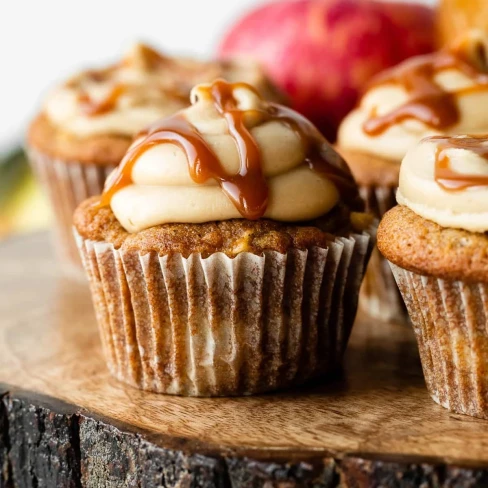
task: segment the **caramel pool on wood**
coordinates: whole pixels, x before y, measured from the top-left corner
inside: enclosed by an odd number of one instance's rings
[[[355,208],[359,205],[359,198],[356,186],[347,166],[338,155],[334,153],[320,133],[311,122],[292,110],[269,102],[265,110],[240,110],[232,92],[242,87],[257,93],[250,85],[243,83],[228,83],[223,80],[217,80],[206,88],[206,95],[211,98],[217,111],[226,120],[229,133],[232,137],[238,150],[240,165],[239,171],[235,174],[227,174],[217,157],[196,128],[180,113],[156,123],[140,134],[129,150],[116,171],[107,182],[101,201],[101,205],[109,205],[112,197],[119,190],[132,183],[132,170],[139,157],[150,148],[157,144],[170,143],[175,144],[183,150],[187,158],[190,176],[197,184],[202,184],[209,179],[215,179],[243,217],[252,220],[261,218],[265,213],[268,201],[268,185],[262,171],[261,156],[259,147],[245,124],[245,118],[247,114],[258,116],[262,122],[278,120],[288,125],[298,134],[307,154],[304,164],[308,164],[313,170],[331,179],[338,188],[345,201]]]

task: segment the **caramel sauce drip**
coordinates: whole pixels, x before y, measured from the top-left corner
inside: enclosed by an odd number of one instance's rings
[[[483,45],[477,44],[476,56],[479,62],[475,62],[464,55],[461,48],[454,50],[446,50],[412,59],[404,65],[389,71],[373,80],[371,87],[389,84],[398,84],[403,86],[409,94],[409,100],[389,113],[380,116],[372,115],[363,125],[364,132],[371,136],[379,135],[392,126],[408,119],[416,119],[435,129],[441,130],[453,126],[459,121],[460,115],[457,103],[458,94],[445,91],[435,80],[435,76],[443,70],[452,69],[458,70],[478,84],[477,89],[488,88],[488,76],[486,72],[486,60]],[[475,91],[469,89],[465,91]]]
[[[160,82],[159,89],[162,95],[180,102],[184,105],[188,105],[189,94],[194,83],[188,81],[194,78],[205,79],[217,77],[221,70],[222,63],[193,63],[187,66],[175,59],[164,55],[147,45],[140,45],[137,59],[129,56],[118,63],[101,70],[88,70],[83,75],[86,80],[95,83],[108,82],[115,72],[121,68],[137,67],[148,72],[155,72],[164,69],[173,76],[167,81],[163,76]],[[113,110],[123,94],[130,90],[130,86],[125,86],[121,83],[117,83],[102,101],[95,101],[82,88],[78,98],[81,108],[85,115],[94,116],[105,114]],[[78,89],[79,78],[74,78],[67,83],[67,87]]]
[[[117,83],[112,88],[105,98],[99,101],[94,101],[87,93],[82,91],[78,97],[82,111],[89,116],[95,116],[104,114],[113,110],[116,106],[121,96],[129,89],[121,83]],[[154,49],[143,44],[140,48],[141,51],[140,56],[144,69],[149,71],[153,71],[164,67],[171,66],[173,62],[171,58],[166,57]],[[133,63],[131,57],[123,60],[119,63],[100,71],[92,70],[86,72],[85,77],[92,82],[99,83],[106,81],[112,73],[121,67],[130,67]],[[161,86],[161,91],[165,94],[172,98],[182,100],[186,103],[188,99],[188,93],[176,87],[167,87]],[[70,86],[75,86],[73,81]]]
[[[113,110],[121,96],[126,92],[126,87],[120,84],[116,84],[110,91],[107,96],[100,101],[95,101],[91,99],[87,93],[80,93],[79,100],[82,111],[89,116],[95,116],[107,113]]]
[[[155,49],[147,45],[140,45],[140,56],[146,69],[151,70],[155,70],[162,67],[172,63],[171,58],[165,56],[159,52]],[[131,66],[133,61],[130,57],[125,59],[120,62],[121,66]]]
[[[119,100],[127,91],[127,87],[121,84],[116,84],[109,92],[106,97],[99,101],[95,101],[85,92],[81,93],[78,98],[82,112],[86,115],[91,117],[105,114],[115,109],[116,106]],[[159,89],[162,95],[164,95],[171,99],[176,100],[186,105],[188,104],[188,93],[177,87],[165,87],[161,86]]]
[[[171,143],[182,149],[187,157],[190,176],[197,184],[203,184],[209,179],[215,179],[243,217],[252,220],[260,219],[265,213],[268,201],[268,186],[262,170],[261,157],[259,147],[245,124],[245,118],[248,114],[260,117],[263,122],[278,120],[287,124],[298,134],[307,152],[306,163],[313,169],[334,181],[344,198],[355,208],[360,208],[361,202],[354,180],[346,164],[328,145],[323,137],[311,122],[286,107],[269,103],[266,109],[245,111],[238,109],[233,93],[236,88],[255,89],[244,83],[230,84],[222,80],[217,80],[207,88],[207,94],[213,101],[216,109],[226,120],[229,132],[237,147],[240,161],[239,171],[235,174],[228,174],[222,166],[218,158],[195,127],[180,113],[156,123],[140,134],[106,184],[101,200],[101,205],[109,205],[112,197],[116,192],[132,183],[132,170],[139,157],[150,148],[158,144]]]
[[[430,139],[436,140],[438,144],[436,155],[434,176],[437,183],[441,188],[450,191],[459,191],[470,187],[483,186],[488,186],[488,176],[482,175],[477,175],[463,174],[451,169],[449,157],[447,154],[447,149],[462,149],[470,151],[476,154],[486,160],[488,166],[488,140],[487,136],[448,137],[437,136]]]
[[[364,203],[359,195],[357,186],[348,166],[342,158],[328,143],[315,125],[306,118],[298,113],[284,106],[277,104],[269,103],[269,120],[278,120],[290,126],[298,136],[305,150],[306,157],[304,163],[308,165],[312,170],[322,175],[333,182],[337,187],[342,198],[351,208],[363,210]]]

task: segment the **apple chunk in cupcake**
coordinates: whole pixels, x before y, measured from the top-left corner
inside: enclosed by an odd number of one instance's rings
[[[264,100],[251,85],[218,80],[209,85],[197,85],[192,92],[192,106],[150,126],[137,137],[120,164],[108,180],[101,198],[89,199],[78,207],[74,219],[79,247],[90,282],[108,366],[116,377],[140,388],[165,393],[201,396],[251,394],[296,384],[338,368],[354,321],[359,288],[371,246],[370,230],[372,219],[361,211],[362,202],[347,166],[309,121],[292,110]]]
[[[397,198],[399,204],[384,216],[378,231],[378,248],[389,262],[410,315],[417,338],[427,387],[434,400],[449,410],[488,419],[488,136],[438,136],[425,139],[407,153],[400,170],[400,183]]]
[[[488,66],[487,62],[488,40],[486,33],[474,31],[466,34],[438,52],[409,59],[373,79],[357,108],[346,117],[340,126],[337,149],[346,158],[357,181],[368,210],[380,217],[395,205],[395,192],[398,186],[400,164],[407,151],[424,137],[434,135],[469,134],[483,134],[488,132],[488,113],[485,109],[488,103]],[[367,308],[373,314],[387,318],[395,318],[403,315],[402,302],[388,267],[380,255],[374,251],[366,277],[362,297]]]

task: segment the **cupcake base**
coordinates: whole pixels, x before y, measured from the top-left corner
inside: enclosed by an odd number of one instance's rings
[[[152,251],[143,255],[135,251],[118,251],[109,243],[86,240],[75,234],[83,263],[88,275],[107,364],[112,374],[120,380],[142,389],[163,393],[194,396],[246,395],[282,388],[334,370],[340,365],[356,313],[359,287],[363,276],[371,241],[369,235],[356,235],[331,241],[327,248],[314,248],[308,251],[294,250],[287,253],[267,252],[260,256],[245,252],[232,259],[221,252],[205,258],[195,253],[186,258],[179,254],[161,257]]]
[[[361,289],[360,296],[360,308],[372,316],[384,321],[394,320],[402,322],[407,320],[406,308],[388,263],[375,247],[372,253]],[[360,193],[366,205],[366,210],[380,219],[385,213],[396,205],[396,186],[364,186],[360,187]]]
[[[418,343],[423,370],[428,390],[434,401],[453,412],[488,419],[488,284],[446,280],[414,273],[389,263],[404,299],[411,319]]]
[[[32,167],[48,196],[54,214],[54,241],[57,253],[63,265],[63,269],[67,272],[82,276],[82,266],[77,246],[73,237],[72,226],[72,219],[74,211],[81,202],[90,197],[100,195],[103,190],[105,179],[116,166],[83,163],[75,161],[66,161],[53,158],[32,149],[28,149],[28,155]]]

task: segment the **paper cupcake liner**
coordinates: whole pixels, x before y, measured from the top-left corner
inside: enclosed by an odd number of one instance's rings
[[[81,202],[90,197],[100,195],[103,190],[105,179],[116,166],[110,165],[101,165],[56,159],[32,149],[27,149],[28,156],[35,173],[47,193],[52,208],[54,219],[54,236],[55,244],[59,257],[69,271],[81,271],[82,269],[79,253],[72,232],[72,219],[74,211]]]
[[[405,306],[388,263],[375,247],[372,253],[360,293],[360,308],[376,318],[383,320],[395,320],[402,321],[407,318]],[[366,210],[380,219],[385,213],[396,205],[396,187],[386,186],[364,186],[360,187],[360,193],[366,205]]]
[[[370,237],[366,234],[334,239],[326,248],[315,248],[309,251],[294,250],[287,253],[267,252],[262,256],[244,252],[232,259],[220,252],[203,259],[198,253],[185,258],[179,254],[161,257],[153,252],[142,255],[134,251],[118,251],[111,244],[82,239],[75,233],[84,265],[88,275],[105,355],[111,373],[120,380],[142,389],[163,393],[196,396],[244,395],[267,391],[302,382],[309,378],[334,370],[340,363],[350,334],[356,311],[359,291],[370,247]]]
[[[418,343],[423,370],[428,390],[435,402],[452,411],[477,417],[488,418],[488,283],[467,283],[460,281],[449,281],[408,271],[390,263],[394,275],[404,299],[411,319]]]

